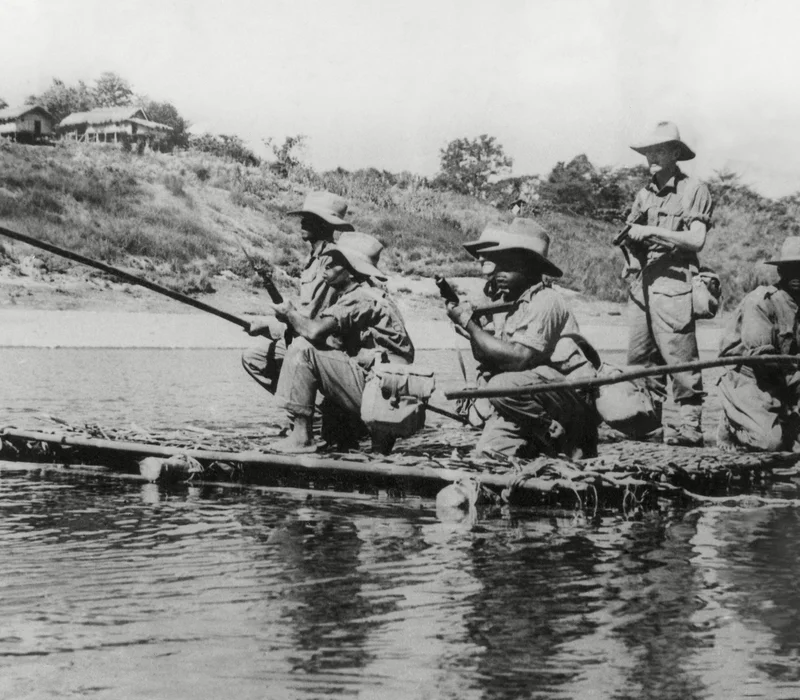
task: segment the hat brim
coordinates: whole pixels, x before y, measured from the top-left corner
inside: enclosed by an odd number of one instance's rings
[[[300,216],[308,214],[311,214],[321,219],[327,223],[340,228],[343,230],[351,231],[355,230],[352,224],[332,214],[313,209],[300,209],[287,212],[286,216]]]
[[[678,161],[686,161],[694,159],[696,154],[682,141],[674,139],[655,143],[642,143],[631,145],[630,148],[635,151],[643,155],[646,155],[648,151],[670,144],[674,144],[679,146],[680,152],[677,158]]]
[[[386,274],[363,257],[344,250],[334,245],[327,248],[321,255],[342,259],[345,261],[346,265],[356,272],[363,275],[372,277],[384,281],[388,279]]]
[[[788,258],[790,259],[776,260],[764,261],[764,264],[779,266],[779,265],[792,264],[800,264],[800,258]]]
[[[463,246],[472,257],[478,258],[481,250],[498,244],[493,242],[484,240],[476,240],[464,243]]]
[[[481,250],[481,256],[491,262],[495,262],[492,258],[498,257],[498,254],[514,250],[513,251],[531,256],[542,269],[543,274],[553,277],[563,277],[563,271],[553,263],[540,254],[530,249],[512,245],[492,245]]]

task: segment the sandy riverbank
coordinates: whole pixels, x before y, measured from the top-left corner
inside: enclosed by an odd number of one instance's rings
[[[2,309],[0,313],[0,347],[189,348],[243,348],[256,341],[235,325],[206,314],[170,314],[166,313],[64,310]],[[448,321],[411,318],[408,322],[409,331],[418,350],[468,347],[466,341],[455,333]],[[620,351],[626,349],[627,335],[624,326],[590,323],[584,321],[581,326],[583,332],[600,351]],[[702,328],[699,335],[701,349],[711,351],[717,346],[719,331],[714,328]]]
[[[0,347],[186,348],[243,348],[255,342],[238,326],[138,287],[63,276],[63,280],[21,278],[0,280]],[[433,279],[394,278],[388,284],[403,313],[417,349],[468,348],[466,341],[455,333],[446,317]],[[584,334],[602,351],[621,351],[627,346],[624,306],[587,300],[574,292],[562,290],[576,314]],[[265,307],[264,293],[220,280],[217,293],[200,297],[208,304],[241,316],[257,313]],[[475,278],[452,280],[461,294],[477,303],[481,303],[482,280]],[[702,326],[699,335],[701,350],[714,351],[719,333],[716,326]]]

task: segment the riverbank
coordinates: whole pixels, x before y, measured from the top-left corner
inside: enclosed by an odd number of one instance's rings
[[[0,347],[139,348],[243,348],[255,342],[242,329],[233,324],[138,287],[85,277],[59,275],[44,279],[21,277],[0,279]],[[455,333],[444,312],[444,307],[432,279],[398,278],[389,280],[389,287],[403,314],[416,347],[421,350],[468,347],[468,343]],[[583,332],[600,351],[623,351],[627,342],[624,305],[588,300],[572,290],[561,289],[577,316]],[[207,304],[242,317],[262,313],[268,306],[265,292],[247,287],[237,280],[216,279],[216,293],[197,296]],[[456,278],[451,281],[462,296],[481,304],[483,281],[478,278]],[[699,334],[700,349],[709,352],[716,350],[719,334],[718,323],[701,326]]]

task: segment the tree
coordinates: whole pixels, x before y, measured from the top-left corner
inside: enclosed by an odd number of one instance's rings
[[[196,150],[221,157],[228,158],[247,166],[258,166],[260,162],[259,158],[247,147],[242,139],[235,135],[215,134],[206,133],[199,136],[191,136],[189,145]]]
[[[271,137],[263,140],[264,145],[269,147],[275,157],[275,161],[271,162],[269,168],[282,177],[287,177],[294,168],[298,167],[301,163],[301,159],[306,147],[307,139],[306,135],[298,134],[297,136],[286,136],[281,147],[274,143]]]
[[[189,144],[189,135],[188,130],[191,125],[189,121],[183,118],[175,106],[168,102],[157,102],[144,99],[143,108],[149,119],[171,127],[172,131],[159,140],[159,146],[162,150],[170,152],[176,148],[186,148]]]
[[[480,197],[485,197],[488,186],[492,179],[509,172],[514,160],[505,155],[503,147],[493,137],[483,134],[474,139],[461,138],[451,141],[440,153],[440,172],[434,181],[435,185],[458,192]]]
[[[129,82],[115,73],[110,71],[105,71],[95,82],[95,86],[93,91],[96,104],[97,107],[105,107],[126,106],[132,104],[134,94]]]
[[[590,215],[597,206],[596,195],[601,186],[601,179],[596,170],[585,154],[579,154],[568,163],[558,162],[551,172],[541,188],[541,195],[546,204],[554,208],[576,214]]]
[[[53,78],[51,86],[40,95],[31,95],[24,102],[28,105],[39,105],[47,109],[53,117],[56,124],[70,114],[77,112],[88,111],[96,106],[94,96],[91,90],[80,80],[76,86],[67,86],[61,79]]]
[[[7,107],[8,105],[8,104],[4,99],[0,97],[0,109],[3,109]]]

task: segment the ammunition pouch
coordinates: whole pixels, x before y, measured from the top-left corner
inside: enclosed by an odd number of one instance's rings
[[[401,437],[408,437],[425,426],[425,405],[435,389],[434,375],[431,370],[397,363],[375,363],[367,380],[362,397],[361,418],[371,433]]]
[[[714,318],[719,310],[721,295],[721,284],[720,277],[712,270],[706,267],[701,267],[692,277],[692,315],[695,320]]]

